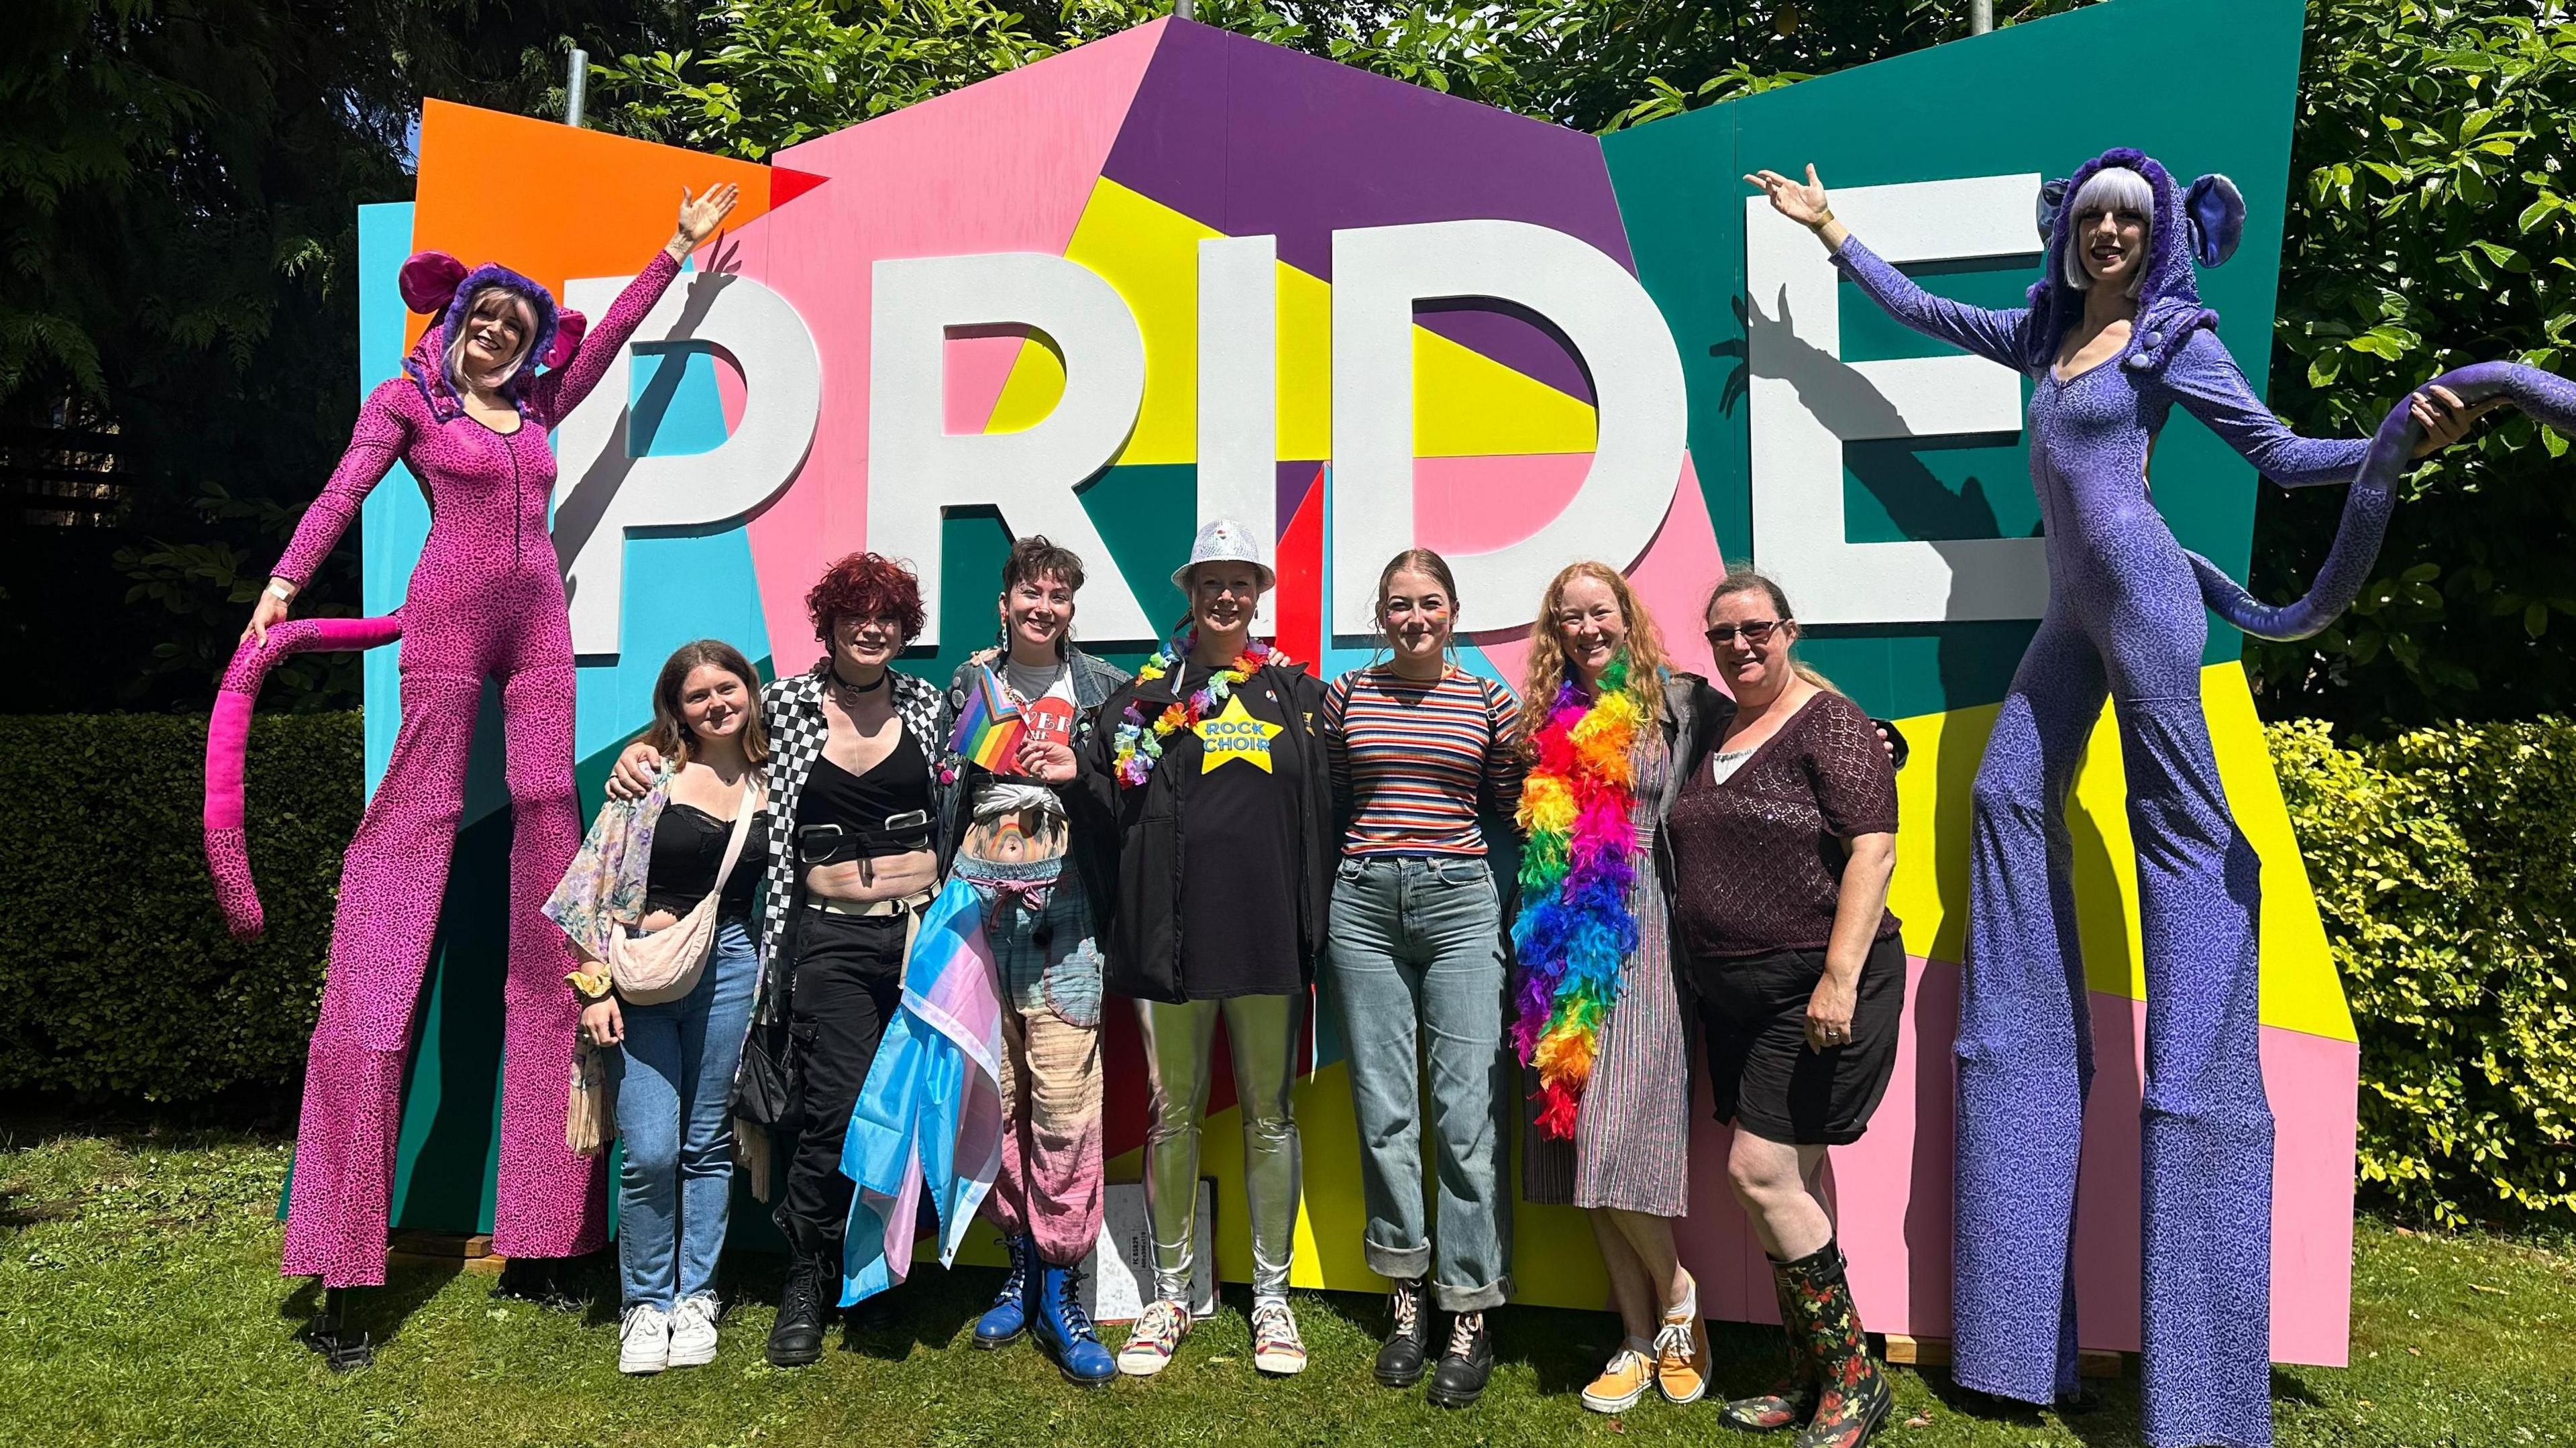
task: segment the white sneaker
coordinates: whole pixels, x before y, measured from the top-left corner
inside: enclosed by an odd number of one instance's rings
[[[1285,1302],[1271,1301],[1257,1304],[1252,1319],[1255,1368],[1262,1372],[1275,1375],[1293,1375],[1302,1372],[1307,1364],[1307,1356],[1290,1309]]]
[[[637,1303],[627,1309],[621,1321],[619,1371],[626,1374],[645,1375],[660,1373],[670,1362],[671,1318],[651,1303]]]
[[[712,1294],[699,1294],[680,1299],[670,1317],[668,1366],[675,1368],[703,1365],[716,1357],[718,1343],[717,1323],[721,1310],[718,1301]]]

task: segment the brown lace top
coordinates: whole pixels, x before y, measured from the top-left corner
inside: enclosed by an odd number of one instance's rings
[[[1868,717],[1845,697],[1827,690],[1812,697],[1721,784],[1713,778],[1709,759],[1698,761],[1675,804],[1667,827],[1677,869],[1675,934],[1690,955],[1703,959],[1825,947],[1833,929],[1846,841],[1858,835],[1895,832],[1898,816],[1893,768]],[[1895,936],[1900,922],[1884,911],[1876,938]]]

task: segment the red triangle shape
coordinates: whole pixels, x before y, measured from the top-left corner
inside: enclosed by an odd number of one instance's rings
[[[773,210],[824,184],[830,178],[814,173],[809,173],[773,165],[770,204]]]

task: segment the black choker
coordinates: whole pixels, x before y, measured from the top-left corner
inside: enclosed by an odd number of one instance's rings
[[[851,683],[840,676],[835,666],[829,672],[830,679],[837,691],[850,696],[863,695],[885,686],[891,678],[891,669],[883,670],[874,683],[864,685]]]

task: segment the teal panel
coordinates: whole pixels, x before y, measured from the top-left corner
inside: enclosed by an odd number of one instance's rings
[[[2204,299],[2226,319],[2221,332],[2259,394],[2267,380],[2303,9],[2289,0],[2126,0],[2001,30],[1615,134],[1602,141],[1640,276],[1674,330],[1690,391],[1692,451],[1723,550],[1759,559],[1759,540],[1749,537],[1743,239],[1744,172],[1765,166],[1793,174],[1812,161],[1829,188],[2032,171],[2058,178],[2113,144],[2145,148],[2184,179],[2215,170],[2236,180],[2250,207],[2244,244],[2231,264],[2201,274]],[[2025,476],[2010,488],[1994,438],[1965,449],[1848,455],[1847,496],[1868,500],[1846,522],[1850,538],[1977,537],[1989,510],[1996,534],[2020,534],[2034,521]],[[2028,624],[1926,624],[1840,632],[1812,639],[1811,652],[1877,714],[1904,715],[1995,702],[2010,674],[2010,661],[1968,663],[1960,651],[2028,637]],[[2242,575],[2250,549],[2255,474],[2201,425],[2178,414],[2156,446],[2152,477],[2158,503],[2181,542]],[[1918,269],[1927,288],[1980,305],[2014,305],[2037,273],[2035,252],[2014,265],[1966,264]],[[1845,287],[1840,317],[1850,359],[1936,354],[1938,346],[1903,335]],[[2081,76],[2189,76],[2189,85],[2107,106],[2067,108],[2050,103]],[[2208,660],[2236,658],[2241,639],[2213,621]]]
[[[2027,256],[1934,262],[1905,266],[1899,269],[1927,289],[1967,304],[1990,309],[2010,309],[2025,306],[2027,290],[2038,275],[2039,252],[2035,249]],[[1959,354],[1961,350],[1903,326],[1875,305],[1857,285],[1846,279],[1837,282],[1840,359],[1847,363]]]
[[[1079,497],[1109,550],[1113,561],[1135,591],[1148,620],[1168,635],[1187,615],[1187,598],[1168,581],[1172,571],[1187,559],[1196,531],[1196,469],[1194,464],[1157,464],[1112,467],[1084,487]],[[1145,648],[1103,653],[1131,667],[1151,652]]]
[[[1851,542],[2029,537],[2040,534],[2038,504],[2029,479],[2027,451],[2017,435],[1968,435],[1847,443],[1844,450],[1844,537]]]

